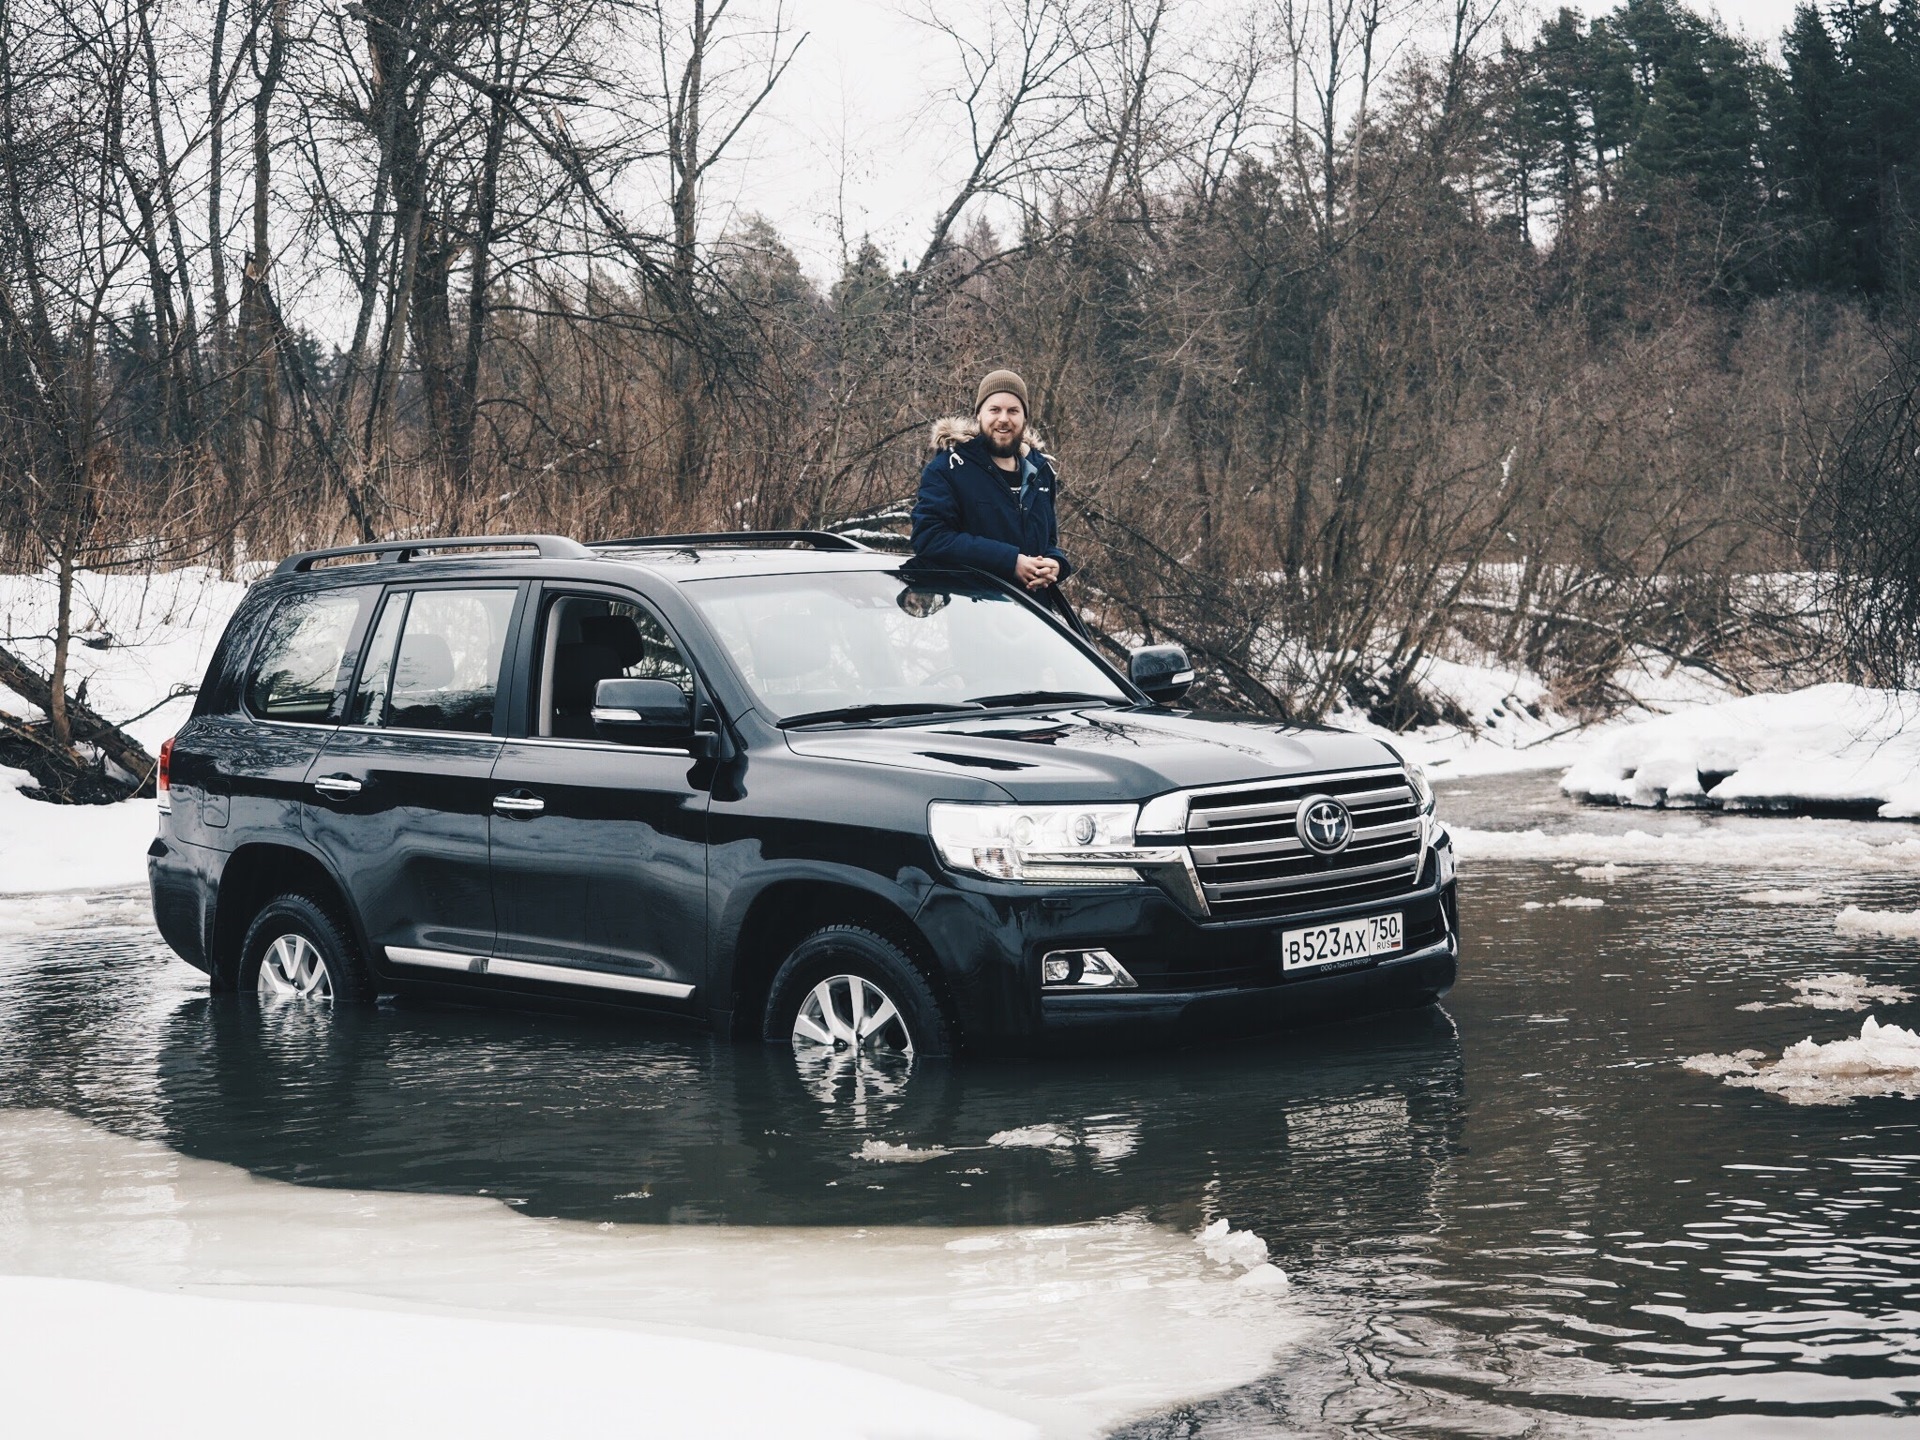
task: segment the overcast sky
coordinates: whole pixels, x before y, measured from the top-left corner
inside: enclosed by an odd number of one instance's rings
[[[806,35],[800,54],[749,135],[740,158],[711,188],[712,223],[724,224],[729,216],[758,213],[773,221],[815,276],[825,280],[838,269],[843,241],[852,247],[869,234],[894,263],[919,252],[936,211],[965,172],[968,154],[949,105],[939,103],[940,92],[953,85],[957,71],[951,41],[912,17],[920,11],[907,0],[786,0],[792,31]],[[1789,22],[1797,0],[1721,0],[1715,8],[1731,27],[1771,47]],[[1204,0],[1186,0],[1180,20],[1187,25],[1205,24],[1213,7]],[[1557,5],[1534,4],[1515,28],[1523,35]],[[1613,4],[1576,5],[1586,13],[1606,13]]]

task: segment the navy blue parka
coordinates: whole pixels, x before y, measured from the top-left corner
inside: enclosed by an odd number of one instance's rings
[[[1073,569],[1059,545],[1054,500],[1056,476],[1050,459],[1036,447],[1025,447],[1020,466],[1021,482],[1017,492],[994,463],[986,441],[969,421],[941,421],[934,429],[935,452],[923,469],[912,517],[912,547],[916,554],[931,560],[977,568],[1018,584],[1016,561],[1022,553],[1056,559],[1063,580]]]

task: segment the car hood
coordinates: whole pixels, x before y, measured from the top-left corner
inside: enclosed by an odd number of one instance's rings
[[[1023,802],[1143,799],[1168,791],[1398,763],[1398,757],[1381,741],[1352,733],[1238,716],[1154,709],[1064,708],[917,723],[786,732],[796,754],[911,769],[993,783]]]

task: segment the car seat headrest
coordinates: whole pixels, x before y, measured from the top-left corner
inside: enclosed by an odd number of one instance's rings
[[[444,637],[428,632],[417,632],[404,636],[396,662],[394,688],[395,694],[414,694],[441,690],[453,683],[454,665],[450,647]]]
[[[585,643],[603,646],[614,652],[621,669],[629,668],[642,662],[647,656],[647,643],[634,618],[625,614],[586,615],[580,619],[581,640]]]

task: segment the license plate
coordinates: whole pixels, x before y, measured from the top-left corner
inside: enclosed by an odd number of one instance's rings
[[[1397,952],[1403,948],[1403,917],[1398,912],[1283,932],[1281,942],[1283,972],[1339,964]]]

